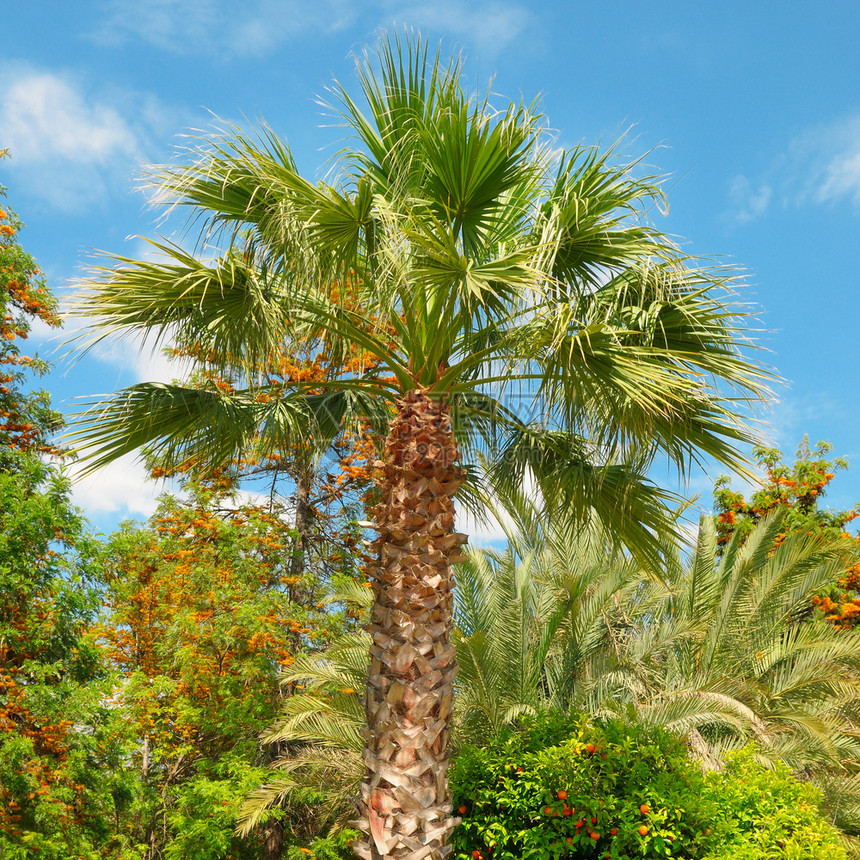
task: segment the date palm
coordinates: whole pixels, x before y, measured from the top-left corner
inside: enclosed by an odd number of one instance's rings
[[[367,686],[361,857],[442,858],[453,825],[446,778],[454,675],[452,566],[467,538],[454,529],[454,496],[494,485],[501,491],[532,482],[544,505],[599,519],[639,554],[656,553],[656,531],[671,528],[662,492],[643,477],[656,456],[665,455],[683,471],[699,457],[711,457],[733,469],[745,465],[737,446],[754,438],[743,417],[748,402],[764,398],[767,375],[747,353],[742,309],[731,304],[728,273],[699,266],[650,224],[646,213],[662,199],[656,181],[594,149],[555,150],[538,113],[526,104],[495,111],[488,98],[463,92],[460,61],[429,55],[425,44],[409,39],[383,42],[377,58],[358,61],[360,102],[336,84],[331,95],[351,134],[326,182],[301,178],[287,145],[266,128],[254,139],[233,128],[201,142],[189,163],[154,172],[164,200],[190,211],[200,232],[199,254],[162,244],[166,262],[119,259],[94,273],[78,309],[98,325],[96,338],[134,330],[175,340],[190,350],[223,357],[237,383],[228,391],[145,384],[119,392],[89,411],[75,433],[93,468],[140,447],[204,463],[219,462],[252,443],[273,450],[310,437],[321,451],[350,415],[376,422],[383,436],[372,585],[371,648]],[[368,356],[340,377],[267,395],[267,379],[256,370],[273,354],[311,336],[333,353],[348,343]]]

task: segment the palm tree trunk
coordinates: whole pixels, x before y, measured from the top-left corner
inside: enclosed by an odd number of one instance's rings
[[[272,820],[265,825],[263,829],[263,860],[280,860],[283,856],[283,843],[284,831],[283,822],[276,820]]]
[[[452,562],[456,561],[467,536],[455,533],[453,496],[463,480],[446,402],[430,398],[424,390],[412,390],[400,401],[386,443],[382,500],[375,512],[379,535],[376,541],[376,564],[371,571],[375,601],[368,630],[372,639],[365,705],[368,725],[364,756],[366,772],[362,788],[360,828],[366,836],[353,847],[364,860],[443,860],[451,851],[446,838],[459,819],[452,818],[447,776],[453,684],[457,668],[451,637],[453,606]]]

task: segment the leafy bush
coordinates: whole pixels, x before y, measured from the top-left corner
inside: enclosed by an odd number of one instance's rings
[[[296,846],[290,846],[285,853],[286,860],[354,860],[355,856],[349,844],[360,835],[357,831],[347,828],[333,833],[325,837],[318,837],[311,844],[310,848],[304,848]]]
[[[719,801],[724,818],[720,848],[708,854],[705,860],[756,860],[760,858],[783,857],[789,860],[837,860],[846,856],[840,844],[838,831],[823,819],[819,813],[821,794],[818,788],[796,779],[784,765],[778,763],[773,770],[765,770],[756,763],[752,747],[729,755],[726,769],[706,775],[708,793]]]
[[[732,758],[725,772],[705,776],[689,759],[680,741],[662,730],[630,726],[617,719],[593,725],[584,717],[547,714],[526,720],[519,732],[509,732],[487,748],[466,747],[457,758],[450,774],[455,809],[463,820],[453,833],[454,860],[518,860],[522,858],[704,858],[718,860],[786,857],[828,860],[844,857],[836,832],[818,815],[816,789],[795,780],[785,768],[767,772],[756,764],[750,751]],[[794,853],[803,844],[804,854]]]

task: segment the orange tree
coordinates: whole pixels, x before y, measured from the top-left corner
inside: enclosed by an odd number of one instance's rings
[[[765,396],[768,376],[745,349],[742,316],[723,289],[728,275],[687,258],[646,217],[662,196],[655,180],[586,146],[561,152],[549,142],[542,117],[523,104],[496,111],[485,97],[463,91],[460,60],[428,56],[426,44],[384,41],[377,61],[359,61],[360,101],[336,86],[345,121],[353,133],[335,183],[314,183],[300,176],[287,145],[267,129],[255,140],[234,129],[203,143],[190,165],[168,167],[156,177],[167,199],[194,214],[204,244],[223,241],[218,259],[201,259],[165,243],[163,262],[122,259],[92,274],[78,309],[99,327],[95,337],[132,330],[218,348],[246,371],[236,390],[198,392],[181,385],[141,384],[120,392],[82,418],[75,438],[94,466],[149,445],[223,462],[257,436],[272,453],[303,439],[325,448],[351,416],[362,416],[384,440],[373,564],[370,669],[365,697],[368,725],[359,853],[366,858],[442,858],[454,824],[446,778],[456,663],[452,641],[453,569],[466,537],[454,528],[454,498],[475,490],[481,463],[502,491],[512,491],[532,477],[546,503],[602,519],[617,537],[644,555],[660,551],[654,531],[673,529],[663,493],[643,477],[656,457],[667,456],[683,469],[703,454],[735,469],[745,462],[737,446],[754,438],[738,407]],[[329,380],[308,382],[267,401],[268,381],[255,372],[259,360],[310,332],[321,332],[328,351],[356,343],[370,358]],[[335,282],[353,287],[331,294]]]
[[[314,648],[340,627],[339,614],[323,610],[321,585],[308,571],[295,576],[291,557],[296,535],[280,505],[235,507],[226,493],[231,482],[216,475],[205,484],[189,482],[187,501],[164,496],[156,513],[144,527],[128,524],[110,540],[105,619],[99,637],[119,675],[114,700],[125,716],[125,735],[140,782],[138,795],[128,803],[126,826],[136,844],[145,845],[152,856],[259,857],[265,840],[275,838],[267,830],[243,841],[233,835],[238,802],[263,779],[265,759],[258,740],[259,733],[273,720],[280,702],[278,672],[292,662],[296,652]]]
[[[122,758],[122,749],[110,739],[114,715],[105,705],[108,688],[107,670],[90,632],[98,611],[99,546],[88,534],[79,512],[70,504],[68,483],[46,458],[57,455],[49,436],[60,422],[45,393],[27,391],[28,374],[46,372],[47,364],[22,352],[21,343],[34,319],[57,326],[53,300],[33,260],[17,242],[21,223],[5,205],[0,210],[0,853],[3,857],[88,858],[99,856],[98,846],[109,843],[115,811],[112,792],[123,779],[112,772]]]
[[[860,535],[848,533],[849,524],[860,515],[860,502],[850,509],[837,511],[821,508],[821,502],[837,472],[847,469],[848,463],[842,458],[828,459],[833,446],[826,442],[820,442],[813,448],[809,446],[808,437],[804,437],[797,451],[794,465],[784,464],[781,450],[759,447],[754,450],[755,459],[765,473],[761,488],[752,493],[748,499],[742,494],[731,489],[729,477],[723,476],[716,482],[714,494],[718,543],[725,546],[734,534],[747,535],[761,518],[779,505],[786,509],[782,530],[776,539],[776,545],[780,544],[788,534],[801,532],[831,538],[845,537],[846,543],[846,556],[850,559],[842,576],[825,592],[813,598],[813,603],[825,618],[840,628],[851,628],[860,624],[860,563],[854,561],[860,541]]]

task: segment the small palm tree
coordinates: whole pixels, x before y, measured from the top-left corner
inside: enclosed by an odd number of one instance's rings
[[[561,710],[588,706],[573,697],[592,677],[604,684],[610,680],[606,670],[615,663],[623,635],[623,607],[642,585],[642,569],[633,558],[614,548],[606,530],[593,520],[584,524],[576,519],[541,521],[526,500],[520,499],[513,505],[515,526],[508,531],[508,546],[502,551],[487,549],[470,552],[466,561],[458,566],[455,643],[460,670],[457,683],[456,727],[459,742],[481,744],[515,722],[518,716],[551,707]]]
[[[454,495],[475,489],[477,472],[463,466],[487,458],[486,478],[503,489],[533,481],[546,507],[564,507],[576,516],[594,515],[641,555],[657,551],[656,531],[671,528],[662,493],[643,477],[657,455],[666,455],[683,470],[700,457],[711,456],[731,469],[744,468],[737,446],[754,438],[741,410],[765,396],[767,375],[744,350],[743,314],[726,292],[729,273],[698,266],[649,223],[646,213],[662,198],[656,181],[587,147],[561,152],[550,145],[541,116],[523,104],[496,111],[487,98],[463,93],[459,59],[444,62],[419,41],[382,41],[377,65],[367,58],[357,64],[363,107],[337,84],[332,91],[354,140],[342,149],[332,182],[310,182],[300,176],[287,146],[266,129],[254,140],[233,129],[200,145],[190,164],[155,173],[165,199],[192,212],[201,230],[199,256],[162,243],[165,263],[117,259],[92,277],[79,311],[96,320],[100,336],[132,330],[173,338],[190,350],[227,356],[248,382],[229,391],[194,391],[178,386],[143,384],[124,390],[91,410],[75,435],[95,466],[143,446],[208,463],[226,459],[255,437],[274,449],[311,437],[323,447],[349,414],[375,420],[383,436],[371,617],[361,826],[367,838],[357,849],[364,858],[443,858],[452,819],[446,776],[456,663],[452,640],[453,567],[467,538],[454,529]],[[269,355],[311,335],[333,354],[345,344],[361,347],[368,360],[335,379],[267,396],[267,381],[255,371]]]

